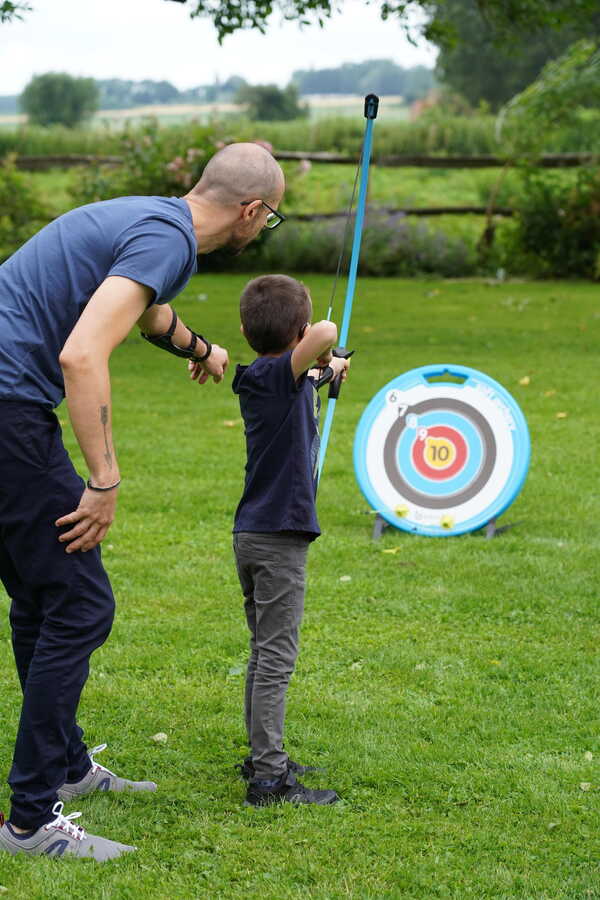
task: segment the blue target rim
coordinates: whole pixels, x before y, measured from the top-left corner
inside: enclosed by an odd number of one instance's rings
[[[492,519],[499,517],[514,501],[522,489],[529,467],[531,452],[529,431],[523,412],[514,398],[503,386],[481,371],[465,366],[453,364],[432,364],[413,369],[395,378],[380,389],[371,400],[361,416],[355,435],[353,457],[355,473],[359,487],[372,509],[393,526],[409,533],[433,537],[449,537],[476,531],[484,527]],[[509,409],[514,419],[513,445],[514,457],[509,476],[501,491],[487,506],[475,515],[449,528],[444,528],[439,525],[416,523],[398,515],[384,502],[372,485],[367,469],[367,445],[372,426],[383,408],[388,392],[395,389],[401,392],[422,384],[433,387],[437,384],[446,385],[461,389],[474,380],[484,384],[496,392]],[[463,378],[463,382],[450,381],[429,382],[430,378],[438,378],[445,375]]]

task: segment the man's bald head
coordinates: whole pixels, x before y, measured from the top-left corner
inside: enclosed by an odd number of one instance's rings
[[[239,204],[243,201],[261,199],[273,204],[278,204],[283,194],[285,184],[282,170],[272,155],[265,148],[253,143],[233,143],[218,151],[208,162],[199,181],[192,191],[192,195],[203,196],[211,202],[227,206]]]

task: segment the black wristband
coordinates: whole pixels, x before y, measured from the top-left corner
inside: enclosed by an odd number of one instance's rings
[[[197,362],[202,362],[207,360],[210,355],[212,351],[212,344],[202,335],[199,334],[194,336],[198,339],[198,338],[204,342],[206,346],[206,350],[204,355],[200,356],[194,355],[193,360]]]
[[[95,486],[92,484],[90,479],[87,479],[87,487],[91,490],[99,492],[107,492],[117,488],[121,482],[121,478],[115,483],[109,486],[105,487]]]

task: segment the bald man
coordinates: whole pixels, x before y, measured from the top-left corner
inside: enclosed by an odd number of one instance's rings
[[[49,224],[0,267],[0,577],[11,600],[12,644],[24,698],[9,781],[12,791],[10,820],[0,819],[0,852],[92,857],[103,862],[135,848],[88,834],[63,814],[63,804],[98,790],[153,791],[154,783],[126,781],[97,763],[87,748],[75,717],[93,651],[105,641],[113,623],[114,601],[110,583],[101,562],[99,546],[114,519],[120,475],[112,437],[109,357],[136,323],[151,344],[187,360],[197,383],[222,380],[229,360],[226,350],[188,328],[169,305],[195,272],[197,256],[225,246],[238,253],[265,228],[281,221],[276,211],[285,189],[282,171],[269,152],[256,144],[231,144],[210,159],[198,184],[184,198],[126,197],[77,208]],[[89,470],[86,483],[77,475],[63,445],[55,409],[65,396],[73,429]]]

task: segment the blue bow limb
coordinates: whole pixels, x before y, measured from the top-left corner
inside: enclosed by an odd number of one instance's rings
[[[352,248],[342,323],[339,335],[340,346],[337,350],[337,355],[344,356],[347,352],[345,348],[349,331],[355,292],[366,205],[369,170],[372,147],[372,134],[374,121],[377,116],[379,97],[370,93],[365,99],[364,113],[366,120],[366,124],[361,157],[361,177]],[[327,409],[321,440],[317,480],[321,477],[333,422],[335,408],[342,379],[337,378],[330,386]],[[331,318],[331,308],[327,318]]]

